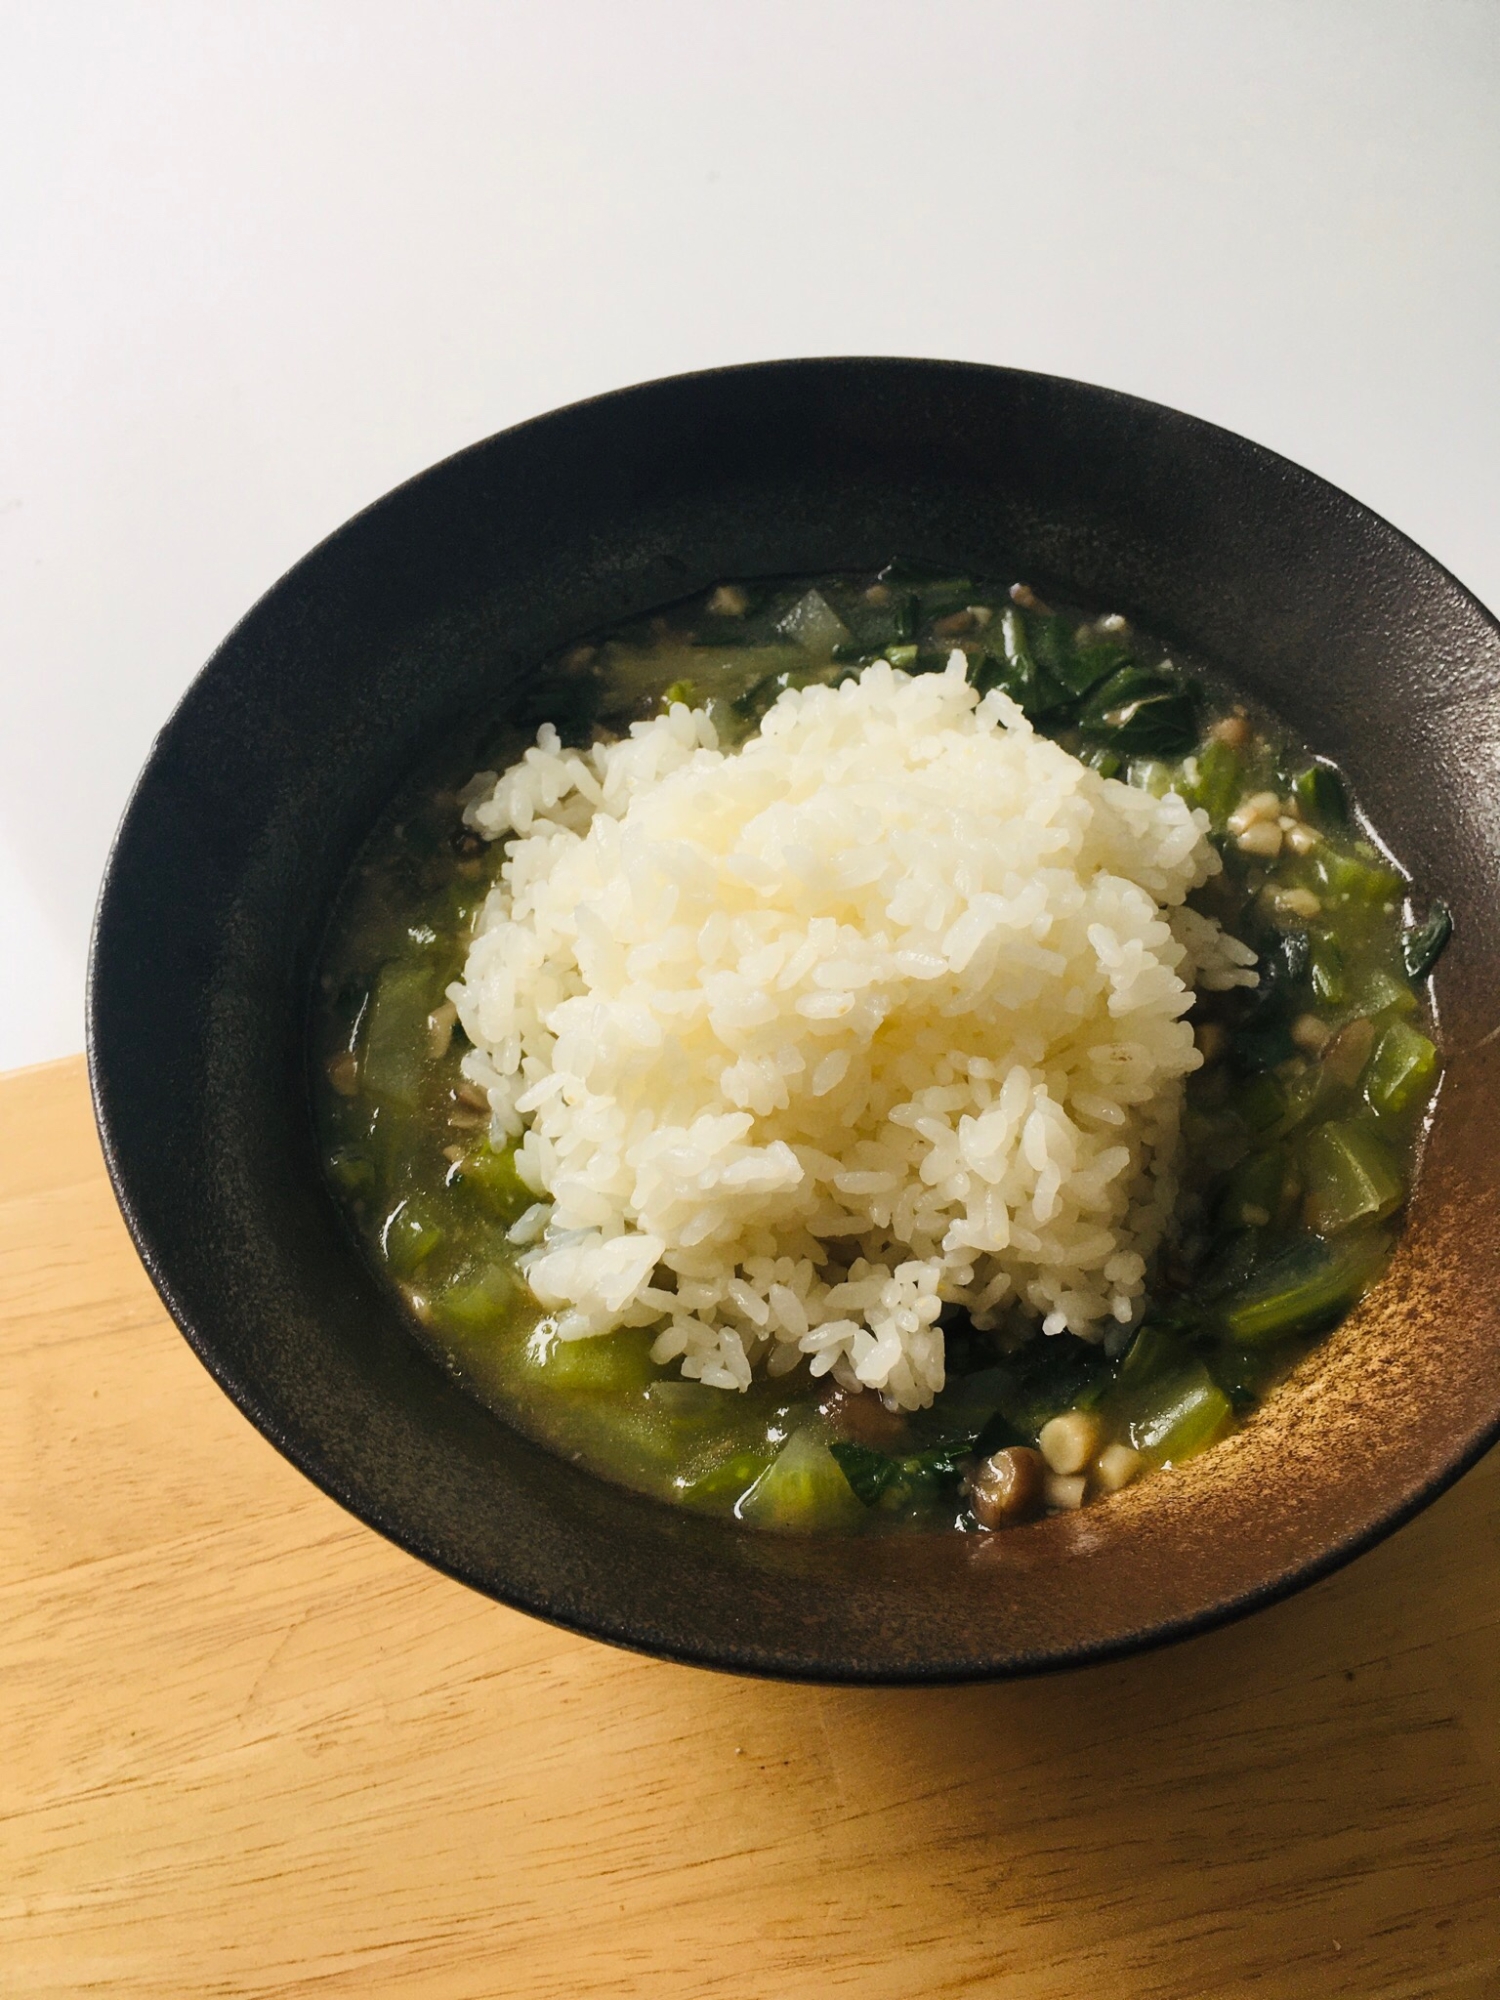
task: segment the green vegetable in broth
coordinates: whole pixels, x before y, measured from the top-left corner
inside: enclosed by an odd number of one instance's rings
[[[1429,974],[1452,934],[1452,918],[1447,906],[1440,901],[1435,902],[1427,919],[1422,923],[1413,926],[1403,935],[1402,956],[1406,977],[1412,981],[1421,980]]]

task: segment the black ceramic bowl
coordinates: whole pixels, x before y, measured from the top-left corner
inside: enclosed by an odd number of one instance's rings
[[[1085,1661],[1204,1628],[1280,1596],[1348,1559],[1438,1494],[1500,1431],[1500,940],[1500,634],[1487,613],[1430,558],[1350,498],[1246,440],[1162,408],[1074,382],[982,367],[884,359],[778,363],[668,380],[563,410],[486,441],[416,478],[350,522],[275,585],[211,659],[160,736],[121,827],[103,891],[92,958],[89,1037],[94,1094],[110,1170],[139,1250],[171,1313],[222,1386],[278,1448],[345,1506],[412,1552],[498,1599],[612,1641],[724,1668],[832,1680],[919,1681],[1002,1675]],[[1440,985],[1448,1067],[1427,1163],[1396,1263],[1380,1287],[1242,1434],[1187,1467],[1095,1508],[996,1537],[776,1538],[676,1512],[602,1483],[512,1433],[427,1357],[362,1262],[321,1181],[310,1116],[305,1027],[313,965],[332,900],[359,844],[411,765],[472,710],[536,701],[537,661],[565,641],[729,577],[876,566],[896,552],[979,573],[1012,572],[1112,608],[1234,672],[1308,741],[1342,763],[1397,854],[1457,918]]]

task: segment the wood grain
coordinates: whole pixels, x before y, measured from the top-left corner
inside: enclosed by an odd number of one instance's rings
[[[619,1654],[496,1607],[398,1553],[309,1486],[237,1415],[166,1320],[119,1224],[91,1128],[82,1065],[73,1061],[0,1079],[0,1983],[5,1996],[349,1996],[422,2000],[648,1995],[683,2000],[990,1995],[1010,2000],[1214,2000],[1500,1996],[1500,1461],[1493,1457],[1403,1533],[1338,1577],[1246,1623],[1150,1657],[1033,1683],[954,1691],[830,1691],[738,1681]]]

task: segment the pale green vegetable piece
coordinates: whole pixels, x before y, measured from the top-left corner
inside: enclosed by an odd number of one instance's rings
[[[1201,1363],[1196,1362],[1163,1381],[1153,1406],[1142,1412],[1130,1426],[1131,1445],[1161,1465],[1180,1463],[1215,1443],[1233,1426],[1233,1413],[1229,1400],[1215,1384]]]
[[[833,646],[847,643],[851,636],[847,627],[820,591],[813,589],[800,598],[780,620],[777,629],[785,636],[811,652],[829,652]]]
[[[651,1329],[626,1329],[582,1339],[562,1340],[540,1328],[527,1344],[525,1358],[528,1372],[544,1376],[550,1386],[565,1389],[611,1393],[644,1388],[657,1373],[650,1361]]]
[[[1379,1117],[1399,1116],[1414,1107],[1430,1090],[1437,1070],[1437,1053],[1433,1042],[1401,1020],[1391,1023],[1378,1043],[1363,1076],[1363,1090],[1367,1102]]]
[[[373,1097],[403,1109],[414,1110],[418,1103],[428,1049],[426,1019],[436,997],[434,971],[425,963],[395,962],[383,967],[376,982],[363,1041],[361,1077],[365,1090]]]
[[[1367,1122],[1354,1120],[1325,1122],[1308,1133],[1304,1146],[1303,1161],[1306,1183],[1306,1210],[1309,1223],[1325,1238],[1359,1223],[1381,1221],[1399,1206],[1406,1193],[1399,1167],[1389,1148]]]
[[[740,1501],[736,1511],[740,1519],[754,1526],[786,1530],[825,1528],[858,1519],[861,1507],[831,1451],[804,1429],[793,1433],[776,1458]]]

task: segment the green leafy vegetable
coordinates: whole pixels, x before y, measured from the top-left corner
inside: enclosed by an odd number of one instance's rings
[[[1215,1301],[1213,1311],[1226,1336],[1240,1345],[1256,1347],[1319,1330],[1344,1313],[1359,1297],[1382,1268],[1390,1248],[1389,1239],[1379,1231],[1359,1231],[1343,1244],[1330,1244],[1313,1237],[1296,1238],[1266,1262],[1237,1289]]]
[[[921,1451],[895,1456],[849,1441],[836,1441],[828,1447],[853,1492],[867,1506],[875,1506],[888,1494],[908,1500],[934,1499],[940,1491],[956,1485],[979,1446],[974,1434]]]
[[[997,1409],[980,1430],[973,1442],[973,1455],[979,1458],[987,1458],[998,1451],[1027,1444],[1028,1439],[1009,1419],[1003,1411]]]
[[[1348,803],[1343,781],[1336,769],[1326,763],[1314,762],[1299,772],[1292,781],[1292,792],[1305,813],[1327,824],[1342,825],[1348,821]]]
[[[1080,699],[1102,680],[1131,661],[1128,649],[1109,639],[1076,641],[1064,616],[1054,613],[1034,612],[1023,617],[1018,613],[1039,673],[1062,693]]]
[[[1119,669],[1091,693],[1079,712],[1079,725],[1090,734],[1107,736],[1116,750],[1133,755],[1173,757],[1183,754],[1198,739],[1196,705],[1191,691],[1180,681],[1153,670],[1132,666]]]
[[[987,654],[976,672],[976,684],[983,692],[997,686],[1012,697],[1027,715],[1033,719],[1058,711],[1069,699],[1067,688],[1040,664],[1032,651],[1023,615],[1015,606],[1008,606],[1000,617],[1000,633],[1003,649],[1002,661]]]
[[[1435,900],[1426,921],[1406,929],[1402,942],[1402,958],[1407,977],[1414,982],[1425,978],[1431,971],[1452,935],[1453,923],[1451,913],[1445,903]]]
[[[959,1479],[964,1465],[973,1453],[975,1439],[971,1437],[960,1442],[953,1442],[904,1456],[897,1462],[902,1475],[911,1481],[926,1480],[947,1482]]]
[[[898,1463],[885,1453],[850,1441],[835,1441],[828,1448],[842,1471],[851,1489],[865,1506],[874,1506],[899,1475]]]
[[[1020,1436],[1006,1441],[1031,1441],[1049,1419],[1071,1408],[1093,1408],[1107,1391],[1111,1378],[1111,1366],[1098,1347],[1069,1334],[1035,1337],[1009,1362],[1012,1385],[1001,1399],[1002,1414]]]
[[[1063,641],[1059,644],[1056,664],[1052,671],[1075,696],[1084,697],[1111,675],[1132,664],[1129,649],[1112,639],[1083,640],[1072,647]]]

